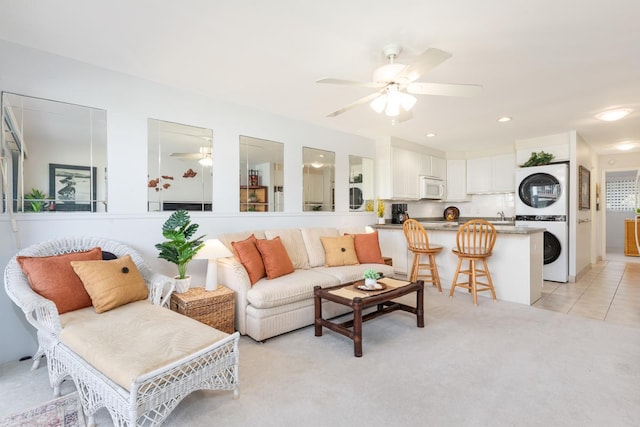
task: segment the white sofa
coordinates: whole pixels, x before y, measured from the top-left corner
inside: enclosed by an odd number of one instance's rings
[[[363,226],[341,229],[325,227],[321,228],[299,228],[264,230],[254,230],[220,235],[219,239],[233,252],[231,243],[243,240],[254,234],[257,239],[272,239],[279,235],[295,269],[292,273],[273,279],[262,278],[252,286],[247,272],[241,262],[235,257],[218,259],[218,282],[236,292],[236,312],[235,324],[237,331],[258,341],[263,341],[267,339],[314,323],[313,286],[329,287],[361,279],[364,270],[372,268],[385,275],[393,275],[393,268],[385,264],[361,264],[344,266],[326,267],[324,250],[320,237],[337,237],[346,234],[359,234],[373,231]],[[328,318],[343,314],[349,311],[348,307],[325,301],[323,305],[323,317]]]

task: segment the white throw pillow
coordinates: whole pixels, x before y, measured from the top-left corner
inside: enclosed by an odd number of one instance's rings
[[[327,227],[323,227],[321,228],[302,228],[301,231],[308,257],[310,267],[315,267],[324,266],[326,262],[324,249],[320,237],[337,237],[339,236],[337,228]]]
[[[278,236],[279,236],[295,269],[309,269],[310,267],[307,253],[300,229],[296,228],[289,229],[285,229],[265,230],[265,234],[266,238],[271,240]]]

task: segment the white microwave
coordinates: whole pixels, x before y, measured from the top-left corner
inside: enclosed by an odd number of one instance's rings
[[[424,176],[420,176],[420,199],[443,199],[445,196],[445,182],[441,180]]]

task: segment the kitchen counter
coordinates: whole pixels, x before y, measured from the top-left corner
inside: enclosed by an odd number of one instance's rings
[[[543,228],[510,225],[494,225],[498,234],[521,234],[525,235],[547,231]],[[459,227],[462,223],[450,223],[442,221],[444,222],[421,222],[425,229],[429,231],[457,231]],[[377,229],[397,229],[402,230],[402,224],[393,224],[389,223],[384,225],[380,224],[371,225],[372,228]]]
[[[498,300],[508,301],[530,305],[541,297],[543,278],[543,233],[546,229],[509,225],[495,225],[498,234],[492,255],[487,261]],[[436,223],[426,222],[424,226],[428,233],[430,244],[443,246],[443,250],[435,257],[443,289],[450,289],[458,262],[458,258],[451,250],[457,247],[456,236],[459,225],[442,221]],[[406,276],[413,261],[413,254],[408,251],[401,224],[371,225],[378,230],[382,256],[392,257],[395,273]],[[466,292],[458,297],[465,298],[468,293]],[[479,293],[485,298],[489,293]]]

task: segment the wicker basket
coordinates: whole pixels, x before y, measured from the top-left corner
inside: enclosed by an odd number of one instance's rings
[[[235,332],[234,323],[235,293],[231,290],[223,286],[218,286],[217,290],[213,291],[207,291],[203,288],[190,288],[186,293],[173,293],[171,297],[170,306],[172,310],[208,325],[222,331],[230,334]]]

